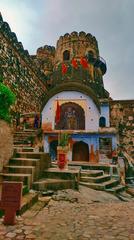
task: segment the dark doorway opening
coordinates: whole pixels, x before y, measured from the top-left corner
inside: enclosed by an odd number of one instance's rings
[[[102,127],[106,127],[106,121],[105,117],[100,117],[99,122],[99,126]]]
[[[51,160],[54,161],[56,160],[57,156],[57,152],[58,140],[53,140],[50,144],[50,152]]]
[[[72,161],[76,161],[89,162],[89,148],[88,144],[84,143],[83,141],[79,141],[79,142],[74,143],[72,153]]]

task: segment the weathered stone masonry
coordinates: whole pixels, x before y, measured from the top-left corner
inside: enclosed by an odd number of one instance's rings
[[[11,88],[12,91],[16,94],[17,100],[16,104],[14,108],[14,111],[24,112],[39,111],[46,92],[45,79],[45,75],[36,67],[31,58],[27,50],[24,50],[21,42],[18,42],[16,35],[10,29],[8,23],[4,22],[0,15],[0,74],[3,75],[4,83]]]
[[[126,145],[127,147],[125,148],[129,148],[129,151],[134,158],[134,100],[113,100],[111,101],[110,102],[110,118],[111,126],[117,127],[119,131],[120,137],[120,141]]]

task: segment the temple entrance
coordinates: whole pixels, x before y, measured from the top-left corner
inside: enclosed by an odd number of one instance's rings
[[[88,144],[84,143],[83,141],[79,141],[79,142],[74,143],[72,153],[72,161],[76,161],[89,162],[89,149]]]
[[[58,140],[53,140],[50,144],[50,152],[51,160],[54,161],[56,160],[57,156],[57,152]]]
[[[68,102],[63,104],[60,106],[60,121],[56,124],[55,128],[58,129],[75,130],[84,130],[85,128],[85,113],[82,107],[78,104],[72,102]]]

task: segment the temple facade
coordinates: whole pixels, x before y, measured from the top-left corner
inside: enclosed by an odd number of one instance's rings
[[[52,159],[56,159],[56,150],[58,143],[58,138],[60,134],[67,133],[69,136],[69,149],[72,162],[73,161],[95,162],[101,160],[101,156],[104,157],[104,154],[110,157],[112,150],[117,147],[117,132],[115,128],[110,127],[109,94],[104,87],[103,80],[103,76],[106,72],[106,62],[100,56],[97,41],[91,34],[73,32],[70,34],[66,34],[58,40],[56,49],[55,50],[55,57],[53,60],[53,70],[49,75],[50,77],[48,81],[49,87],[49,93],[44,100],[44,104],[42,112],[42,126],[44,134],[44,149],[51,154]],[[59,118],[57,122],[57,111],[59,111]],[[43,48],[42,50],[42,57],[43,55]]]

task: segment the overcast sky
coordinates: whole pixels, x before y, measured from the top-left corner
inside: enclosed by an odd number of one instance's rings
[[[99,46],[100,54],[107,62],[107,72],[104,77],[104,82],[105,88],[109,91],[112,98],[115,99],[134,99],[134,0],[0,0],[0,10],[2,13],[3,19],[9,23],[11,30],[15,32],[18,38],[23,44],[24,48],[28,50],[30,54],[35,54],[37,49],[38,48],[47,44],[55,46],[57,41],[60,36],[73,31],[85,31],[86,33],[90,33],[96,37]]]

